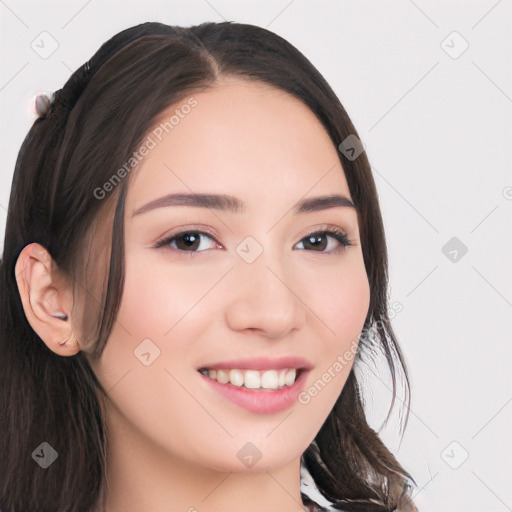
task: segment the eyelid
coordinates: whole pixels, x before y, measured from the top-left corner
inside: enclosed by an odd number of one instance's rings
[[[333,231],[337,232],[342,233],[348,238],[348,236],[347,231],[343,228],[337,225],[329,224],[322,224],[310,229],[302,238],[306,237],[319,232]]]
[[[179,226],[172,230],[168,233],[159,238],[155,243],[155,246],[162,242],[165,242],[171,238],[176,237],[185,233],[198,233],[210,236],[217,244],[222,245],[218,242],[217,235],[214,230],[213,230],[207,226],[201,225],[195,225],[191,225]]]

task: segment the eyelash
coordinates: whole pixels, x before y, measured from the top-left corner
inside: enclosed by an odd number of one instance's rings
[[[335,227],[331,227],[325,228],[316,229],[305,235],[299,242],[299,243],[315,235],[326,235],[331,237],[338,241],[341,245],[334,249],[329,251],[318,251],[310,250],[310,252],[315,252],[329,254],[336,253],[353,244],[342,229]],[[153,248],[168,248],[171,243],[183,235],[190,234],[204,235],[210,238],[216,243],[220,245],[219,243],[212,234],[206,231],[189,229],[176,233],[169,237],[167,237],[156,242]],[[169,248],[182,254],[186,257],[192,257],[194,253],[200,253],[205,251],[190,250],[190,251],[174,248]],[[300,249],[304,251],[308,249]]]

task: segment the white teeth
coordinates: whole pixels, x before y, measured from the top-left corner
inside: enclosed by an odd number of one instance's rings
[[[243,373],[239,370],[235,369],[233,369],[229,371],[229,379],[231,384],[240,387],[244,384],[244,377]]]
[[[216,380],[220,383],[221,383],[225,384],[229,382],[229,375],[227,371],[223,370],[219,370],[216,372]],[[209,372],[209,377],[214,378],[215,380],[215,377],[212,377]]]
[[[285,385],[289,386],[293,384],[295,381],[296,376],[296,372],[295,369],[292,369],[286,373],[285,380]]]
[[[238,387],[245,387],[249,389],[263,389],[276,390],[284,387],[293,385],[296,379],[296,369],[270,370],[265,371],[232,369],[231,370],[217,369],[207,369],[208,377],[223,384],[230,383]]]
[[[261,387],[261,380],[259,372],[254,370],[247,370],[246,372],[245,370],[245,375],[243,377],[244,386],[247,388],[252,389],[257,389]]]
[[[261,377],[261,387],[268,389],[277,389],[278,387],[278,375],[276,370],[271,370],[264,372],[262,376]],[[290,384],[293,384],[293,380],[292,383]]]

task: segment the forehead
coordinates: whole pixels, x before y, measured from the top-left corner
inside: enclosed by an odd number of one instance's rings
[[[284,200],[294,203],[303,196],[339,193],[351,197],[336,148],[322,125],[311,110],[298,99],[283,91],[264,84],[246,80],[227,79],[222,83],[202,92],[194,93],[163,111],[149,135],[152,148],[142,160],[133,174],[127,198],[127,210],[132,212],[146,202],[168,192],[185,192],[230,193],[243,199],[248,206],[282,204]]]

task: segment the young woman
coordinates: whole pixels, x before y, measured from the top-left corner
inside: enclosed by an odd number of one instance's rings
[[[374,180],[355,128],[328,83],[302,54],[279,36],[255,26],[226,22],[183,28],[148,22],[115,35],[51,97],[37,97],[38,116],[21,147],[14,174],[1,267],[0,333],[1,367],[1,512],[293,511],[314,510],[378,511],[415,510],[409,496],[414,482],[366,422],[362,396],[354,369],[377,349],[385,353],[394,383],[397,370],[408,375],[388,318],[386,245]],[[305,477],[315,484],[318,499],[306,490]]]

